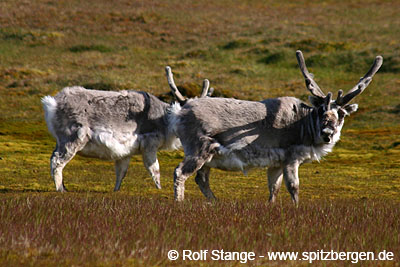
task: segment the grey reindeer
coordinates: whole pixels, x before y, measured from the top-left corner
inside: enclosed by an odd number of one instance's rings
[[[185,155],[183,160],[176,168],[174,174],[174,188],[175,200],[180,201],[184,199],[185,180],[197,171],[195,180],[203,194],[210,200],[216,199],[209,185],[209,177],[211,168],[246,172],[250,168],[268,166],[267,174],[270,194],[269,201],[274,203],[283,179],[294,203],[298,205],[299,183],[298,168],[303,163],[319,159],[330,152],[340,137],[341,130],[344,123],[344,118],[357,110],[358,104],[348,104],[355,97],[364,91],[382,64],[383,60],[382,56],[377,56],[372,66],[365,76],[361,78],[357,85],[345,95],[339,90],[336,100],[332,100],[332,93],[324,94],[308,71],[301,51],[296,51],[299,66],[306,82],[306,86],[311,93],[310,100],[312,107],[294,97],[283,97],[268,99],[258,102],[224,98],[201,98],[188,101],[180,110],[176,109],[173,115],[175,123],[174,130],[182,143]]]
[[[153,95],[142,91],[109,91],[89,90],[82,87],[66,87],[55,96],[46,96],[41,99],[45,113],[45,119],[49,131],[56,140],[56,147],[50,158],[51,175],[55,183],[56,190],[62,192],[66,191],[63,181],[63,169],[66,165],[77,153],[83,156],[115,161],[116,181],[114,191],[120,190],[121,183],[127,172],[131,156],[135,154],[142,154],[144,166],[150,174],[157,188],[161,189],[159,163],[157,157],[157,151],[161,149],[176,149],[180,147],[181,143],[170,129],[169,114],[172,105],[162,101]],[[171,68],[167,65],[166,70],[168,82],[174,96],[180,103],[184,103],[188,100],[180,93],[174,82]],[[206,78],[203,83],[203,88],[200,98],[211,95],[213,88],[209,88],[209,82]],[[179,103],[173,106],[179,107]]]

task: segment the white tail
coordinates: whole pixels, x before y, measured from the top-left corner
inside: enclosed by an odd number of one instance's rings
[[[50,96],[46,96],[41,99],[45,113],[45,120],[49,131],[55,139],[56,137],[57,136],[53,127],[53,123],[52,122],[55,116],[57,108],[57,103],[54,97]]]

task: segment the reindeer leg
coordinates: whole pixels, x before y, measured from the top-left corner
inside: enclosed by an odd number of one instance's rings
[[[63,183],[62,171],[65,165],[61,165],[61,160],[60,160],[62,153],[60,150],[66,150],[63,148],[59,148],[61,147],[57,144],[55,149],[52,154],[50,158],[50,170],[51,176],[55,184],[56,190],[57,191],[61,192],[65,192],[67,191]]]
[[[204,196],[210,201],[216,200],[216,198],[212,191],[211,190],[209,185],[209,181],[210,167],[203,165],[203,167],[198,170],[196,175],[195,180]]]
[[[291,195],[293,201],[296,206],[298,205],[299,197],[298,199],[299,189],[299,180],[298,173],[299,163],[297,161],[286,164],[283,168],[283,177],[285,181],[286,186],[288,190]]]
[[[52,154],[50,161],[51,175],[55,183],[56,189],[59,192],[65,192],[67,191],[64,185],[63,181],[63,177],[62,173],[63,169],[68,163],[76,154],[80,150],[86,145],[86,142],[83,142],[78,139],[73,142],[58,144],[57,143],[56,148]]]
[[[174,175],[174,192],[176,201],[182,201],[184,198],[184,186],[186,179],[202,168],[205,163],[211,160],[214,155],[217,151],[219,144],[213,139],[207,136],[201,136],[197,145],[197,148],[190,154],[185,156],[184,160],[178,166],[175,170]],[[209,195],[210,190],[203,187]],[[203,175],[204,170],[199,173]]]
[[[114,192],[120,190],[121,184],[123,180],[126,175],[129,166],[130,158],[131,157],[125,157],[127,158],[120,159],[115,161],[116,182],[115,185]]]
[[[282,182],[283,175],[283,171],[281,167],[269,167],[267,173],[268,179],[268,183],[270,194],[269,201],[270,203],[274,203],[276,199],[276,197],[280,189]]]
[[[206,161],[206,160],[202,159],[201,157],[185,156],[184,160],[178,166],[175,170],[174,173],[174,190],[175,200],[178,201],[183,201],[184,199],[185,181],[198,170],[203,166]]]
[[[161,189],[160,176],[160,170],[159,163],[157,157],[157,151],[163,141],[164,137],[158,134],[159,133],[148,133],[140,135],[140,150],[142,154],[143,163],[146,169],[150,174],[154,182],[157,189]]]
[[[154,182],[157,189],[161,189],[160,176],[160,170],[159,163],[157,157],[157,150],[155,149],[148,149],[143,152],[143,162],[145,166],[145,167],[150,174]]]

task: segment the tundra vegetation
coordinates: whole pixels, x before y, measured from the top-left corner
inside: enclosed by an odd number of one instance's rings
[[[393,251],[398,265],[400,246],[399,220],[400,172],[400,55],[400,3],[396,1],[240,1],[116,1],[38,1],[6,0],[0,2],[0,217],[0,265],[168,265],[167,252],[171,249],[223,249],[227,251],[255,251],[258,255],[270,251],[314,251],[321,249],[340,251]],[[317,73],[315,80],[325,92],[351,88],[369,66],[376,55],[383,55],[384,63],[367,90],[356,98],[360,109],[347,119],[339,141],[331,153],[320,161],[304,165],[299,171],[301,190],[301,204],[295,209],[287,192],[281,192],[273,206],[268,206],[267,178],[263,169],[251,170],[245,178],[241,172],[213,171],[211,187],[218,195],[219,201],[210,205],[205,202],[193,179],[186,181],[185,192],[188,200],[178,204],[173,201],[173,170],[183,159],[183,151],[158,152],[163,189],[157,190],[143,165],[141,156],[132,157],[128,173],[119,193],[110,192],[115,181],[112,163],[77,156],[64,170],[66,187],[71,191],[65,194],[56,193],[49,172],[49,159],[54,148],[54,140],[47,131],[40,99],[46,95],[54,95],[64,87],[77,85],[98,90],[142,90],[166,99],[169,88],[165,81],[164,66],[171,65],[179,90],[188,97],[200,95],[202,78],[208,78],[215,89],[214,95],[254,101],[283,96],[292,96],[307,102],[308,95],[294,55],[298,48],[305,54],[309,71]],[[348,264],[348,262],[316,262],[322,265]],[[288,261],[275,264],[295,265]],[[263,264],[262,259],[253,264]]]

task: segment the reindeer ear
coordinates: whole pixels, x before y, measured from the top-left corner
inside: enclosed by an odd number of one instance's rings
[[[317,96],[309,96],[309,100],[312,105],[312,106],[317,107],[322,106],[320,105],[324,104],[324,98]]]
[[[347,114],[345,115],[349,115],[354,112],[357,111],[358,107],[358,104],[348,104],[350,105],[346,105],[342,108],[346,111]]]

